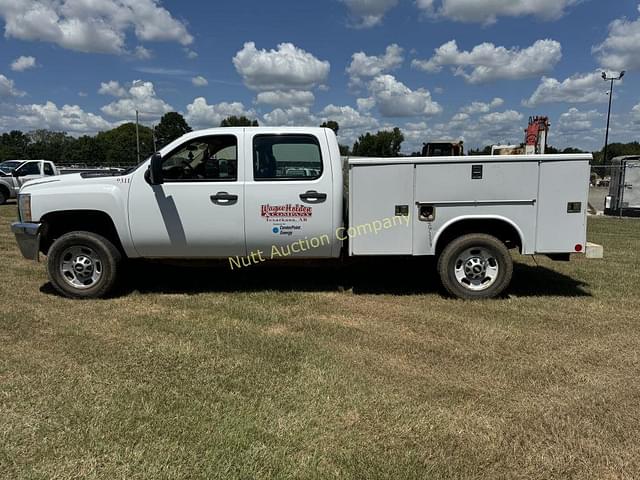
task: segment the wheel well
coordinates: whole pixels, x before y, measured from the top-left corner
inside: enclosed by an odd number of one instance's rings
[[[124,251],[114,223],[110,216],[106,213],[101,211],[85,210],[76,210],[72,211],[62,211],[49,213],[42,217],[41,222],[43,226],[42,230],[40,246],[41,251],[46,255],[50,247],[56,239],[65,234],[74,231],[85,231],[98,234],[108,239],[124,254]]]
[[[520,235],[516,228],[508,222],[500,219],[469,219],[456,222],[446,228],[437,239],[436,248],[437,253],[440,253],[450,242],[459,237],[467,234],[476,233],[488,234],[497,238],[505,244],[510,249],[517,248],[521,253],[522,249],[522,240]]]

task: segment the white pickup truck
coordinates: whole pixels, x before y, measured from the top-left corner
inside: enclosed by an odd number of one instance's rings
[[[438,256],[438,272],[447,291],[454,296],[467,299],[496,297],[511,284],[513,265],[509,249],[516,249],[525,255],[544,254],[559,260],[568,260],[571,253],[598,255],[586,242],[586,215],[591,155],[475,156],[415,158],[348,158],[348,194],[343,179],[343,161],[334,132],[323,128],[257,128],[221,128],[192,132],[175,141],[131,171],[107,175],[83,173],[33,181],[22,187],[18,199],[20,220],[11,226],[24,257],[37,261],[40,252],[47,256],[48,275],[55,288],[70,298],[104,297],[113,289],[125,259],[225,259],[231,269],[249,268],[259,262],[287,259],[333,259],[360,256]]]
[[[60,174],[53,162],[42,160],[26,160],[24,161],[13,161],[8,163],[20,162],[16,168],[11,169],[7,169],[7,172],[3,171],[0,177],[0,205],[3,205],[7,200],[15,198],[22,185],[28,181],[45,177],[56,176]]]

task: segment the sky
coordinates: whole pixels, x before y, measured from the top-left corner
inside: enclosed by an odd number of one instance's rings
[[[600,77],[604,70],[613,76],[626,69],[625,79],[615,84],[611,141],[638,141],[640,123],[640,1],[636,0],[333,0],[316,1],[286,0],[229,2],[161,0],[0,0],[0,128],[0,132],[46,128],[78,136],[104,130],[135,119],[136,108],[143,124],[151,126],[167,111],[180,111],[194,129],[218,126],[223,117],[242,114],[259,120],[261,125],[316,125],[331,119],[340,124],[339,141],[350,146],[361,133],[399,126],[405,135],[404,153],[418,150],[423,142],[462,138],[468,147],[522,142],[529,115],[548,115],[552,122],[550,143],[555,146],[600,150],[604,142],[609,85]]]

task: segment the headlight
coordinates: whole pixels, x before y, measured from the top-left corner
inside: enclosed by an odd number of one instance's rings
[[[19,217],[22,222],[32,222],[31,203],[31,194],[18,194],[18,201]]]

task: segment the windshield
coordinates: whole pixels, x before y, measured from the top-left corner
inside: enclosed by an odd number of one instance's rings
[[[23,161],[14,160],[11,160],[0,163],[0,170],[1,170],[6,173],[11,173],[21,165],[25,162]]]

